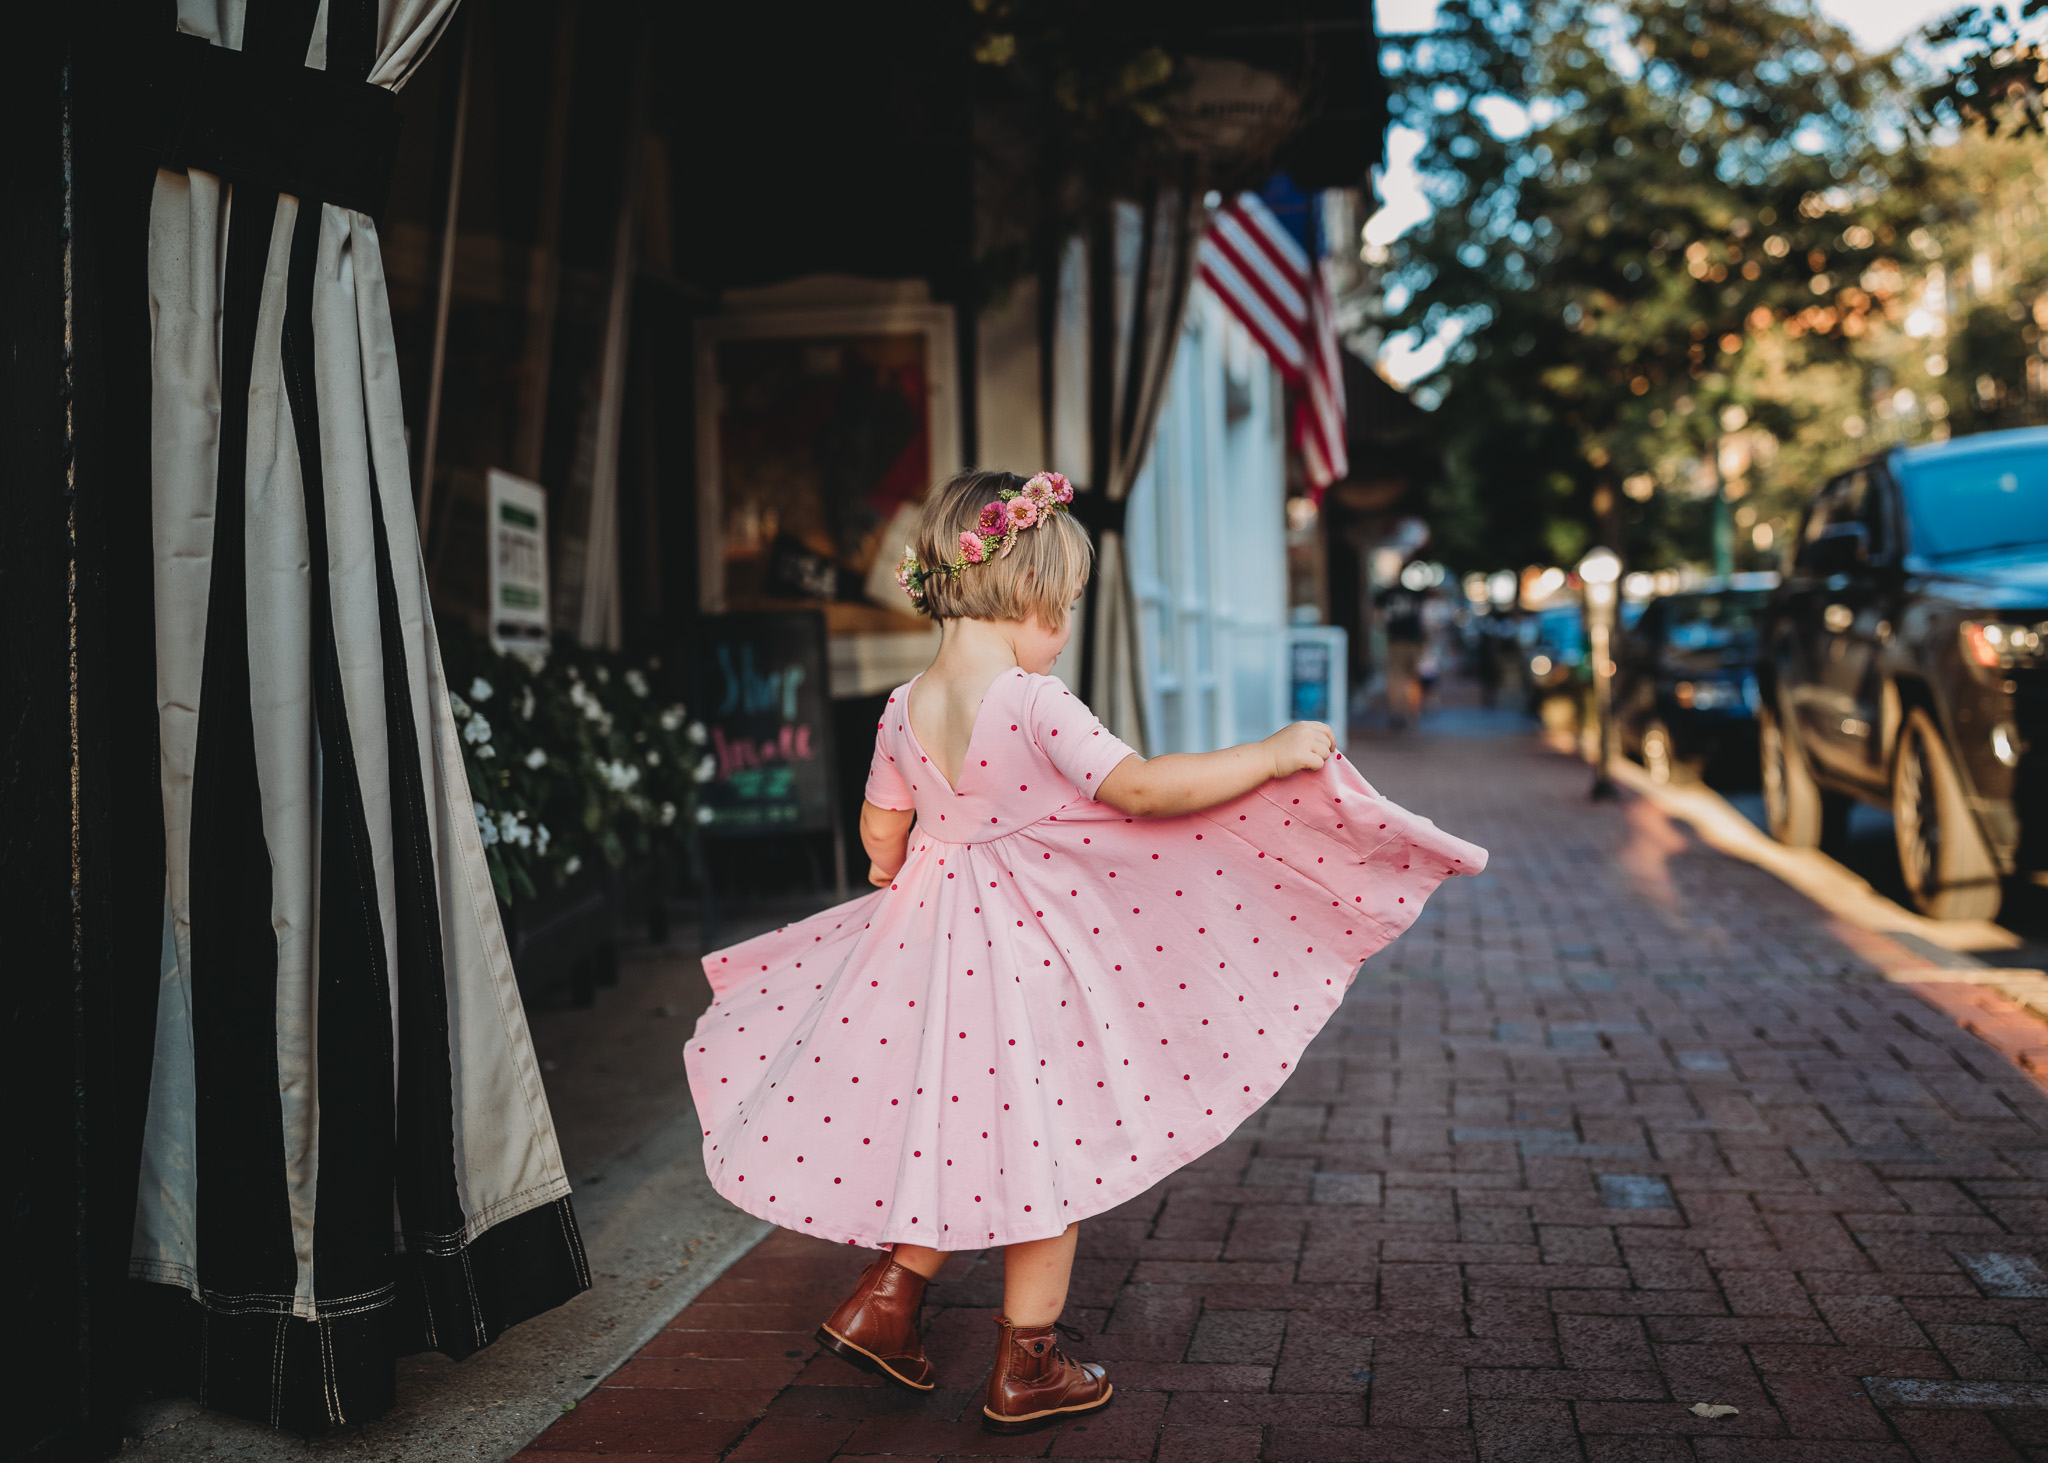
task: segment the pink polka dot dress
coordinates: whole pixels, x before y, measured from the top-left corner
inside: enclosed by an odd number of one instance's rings
[[[1339,1003],[1359,963],[1402,933],[1441,879],[1482,870],[1487,854],[1382,798],[1341,758],[1195,815],[1131,820],[1092,797],[1129,751],[1057,680],[1016,671],[999,676],[982,703],[956,788],[925,755],[908,723],[909,685],[894,692],[880,724],[866,798],[881,808],[917,810],[907,860],[890,887],[704,958],[715,999],[687,1046],[686,1062],[713,1186],[741,1209],[781,1226],[870,1248],[902,1242],[959,1250],[1042,1239],[1131,1198],[1218,1143],[1280,1087]]]

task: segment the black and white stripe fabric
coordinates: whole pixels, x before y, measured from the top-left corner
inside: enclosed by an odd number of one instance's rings
[[[158,1026],[133,1255],[134,1274],[190,1293],[199,1321],[204,1403],[306,1431],[374,1416],[391,1404],[396,1353],[432,1348],[460,1358],[589,1285],[556,1141],[483,857],[434,635],[413,511],[391,326],[375,226],[363,213],[195,171],[157,175],[148,245],[153,345],[153,490],[159,702],[168,865]],[[179,0],[181,30],[286,66],[312,64],[396,89],[453,14],[449,0]]]

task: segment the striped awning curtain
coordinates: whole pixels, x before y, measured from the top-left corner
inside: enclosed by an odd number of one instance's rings
[[[1182,330],[1203,217],[1189,188],[1161,185],[1140,200],[1106,202],[1093,216],[1087,233],[1089,460],[1088,493],[1076,499],[1075,512],[1095,531],[1096,567],[1085,595],[1081,673],[1082,695],[1121,738],[1145,750],[1142,642],[1125,543],[1124,508],[1149,451]]]
[[[416,533],[389,305],[373,219],[323,197],[316,167],[292,185],[180,157],[155,179],[148,256],[152,341],[152,489],[162,790],[168,848],[159,1012],[132,1262],[134,1275],[187,1293],[205,1404],[307,1432],[375,1416],[392,1403],[396,1354],[432,1348],[460,1358],[588,1286],[588,1274],[459,755]],[[312,67],[329,87],[401,87],[453,15],[453,0],[179,0],[179,29],[294,87]]]

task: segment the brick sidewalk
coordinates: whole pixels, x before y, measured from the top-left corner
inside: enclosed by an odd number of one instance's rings
[[[1417,741],[1357,749],[1381,790],[1494,851],[1488,875],[1448,884],[1411,935],[1368,965],[1339,1013],[1275,1101],[1220,1148],[1141,1198],[1085,1224],[1068,1319],[1093,1334],[1078,1354],[1109,1363],[1119,1400],[1098,1418],[1018,1439],[983,1434],[976,1421],[1000,1288],[1000,1255],[958,1254],[930,1290],[928,1344],[943,1386],[926,1398],[887,1388],[817,1350],[810,1335],[869,1255],[784,1233],[763,1242],[521,1456],[530,1463],[617,1452],[655,1463],[1052,1456],[1185,1463],[1494,1460],[1678,1463],[2048,1459],[2048,1101],[2022,1069],[1955,1023],[1964,1018],[2015,1054],[2028,1047],[2025,1012],[1952,1000],[1955,1018],[1874,974],[1816,907],[1756,869],[1721,858],[1641,801],[1588,805],[1584,768],[1518,740]],[[1733,1405],[1733,1416],[1697,1418],[1693,1403]]]

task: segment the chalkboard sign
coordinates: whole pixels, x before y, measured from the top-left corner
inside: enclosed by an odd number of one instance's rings
[[[817,612],[740,613],[702,618],[696,657],[696,709],[707,728],[716,772],[698,791],[701,831],[708,836],[738,836],[830,831],[836,828],[831,723],[824,620]]]

